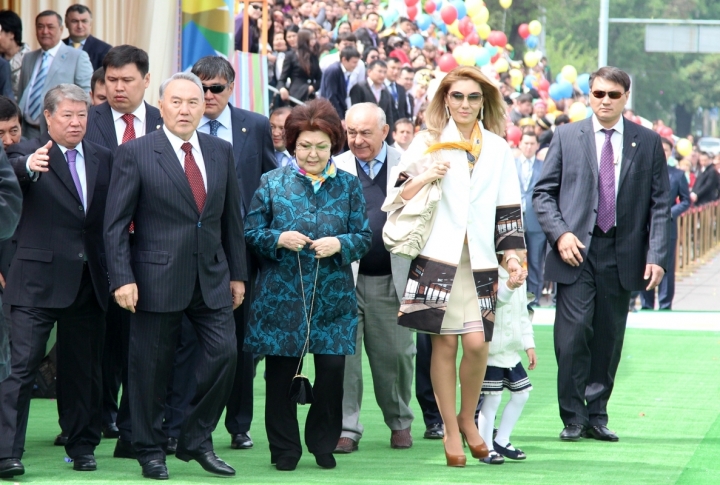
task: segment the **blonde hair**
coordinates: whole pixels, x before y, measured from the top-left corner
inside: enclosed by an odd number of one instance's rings
[[[472,80],[480,85],[483,97],[483,126],[488,130],[504,138],[506,127],[505,116],[506,106],[502,96],[495,84],[484,75],[478,67],[461,66],[454,69],[445,76],[440,83],[435,94],[430,102],[425,115],[425,120],[428,131],[434,138],[439,138],[448,121],[446,114],[446,97],[452,84],[458,81]],[[478,112],[478,120],[482,115]]]

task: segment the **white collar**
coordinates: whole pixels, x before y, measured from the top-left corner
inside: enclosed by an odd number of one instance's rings
[[[77,143],[79,144],[73,148],[84,158],[84,152],[83,148],[82,143]],[[56,143],[61,150],[63,154],[64,156],[69,149],[70,151],[70,149],[61,145]]]
[[[620,116],[620,118],[616,124],[611,128],[616,131],[622,135],[624,131],[624,116]],[[605,128],[601,125],[595,114],[593,114],[592,119],[593,128],[593,132],[596,133]]]
[[[230,129],[231,125],[231,111],[229,103],[228,103],[225,108],[216,119],[221,125],[227,129]],[[209,123],[212,120],[204,115],[203,114],[199,127]]]
[[[57,53],[63,43],[61,40],[58,44],[51,48],[46,51],[40,50],[42,55],[45,51],[53,57],[57,56]]]
[[[145,121],[146,115],[146,108],[145,103],[146,102],[142,101],[136,110],[131,113],[132,114],[143,122]],[[111,107],[111,111],[113,116],[113,121],[117,121],[123,117],[125,113],[122,113],[117,111]]]
[[[171,132],[169,130],[166,125],[163,125],[163,129],[169,141],[175,152],[180,151],[182,146],[186,142]],[[199,140],[198,139],[197,131],[195,130],[190,138],[187,142],[191,144],[193,148],[200,152]]]

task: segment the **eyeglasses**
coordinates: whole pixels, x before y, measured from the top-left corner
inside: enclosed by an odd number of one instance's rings
[[[208,90],[209,91],[214,94],[219,94],[223,92],[229,85],[230,84],[214,84],[209,86],[203,85],[203,91],[205,94]]]
[[[621,98],[621,96],[625,94],[625,92],[613,91],[605,92],[607,91],[594,90],[596,91],[592,91],[592,95],[598,99],[602,99],[606,97],[604,96],[607,96],[611,99],[616,100],[620,98]]]
[[[449,95],[450,103],[454,105],[461,105],[466,98],[470,105],[478,106],[482,101],[482,93],[477,92],[468,94],[467,96],[460,92],[450,92]]]

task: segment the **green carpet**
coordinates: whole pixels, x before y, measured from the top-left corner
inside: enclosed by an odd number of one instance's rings
[[[184,463],[170,456],[169,467],[172,482],[180,484],[218,483],[222,482],[316,484],[388,484],[461,483],[491,485],[648,484],[717,485],[720,480],[720,334],[713,332],[692,332],[629,329],[627,333],[624,352],[610,409],[610,426],[621,438],[620,443],[605,443],[589,440],[564,444],[557,439],[562,425],[557,414],[555,383],[556,370],[552,348],[552,327],[537,326],[535,330],[539,363],[537,370],[530,372],[534,390],[512,437],[512,442],[527,452],[528,460],[491,467],[470,459],[465,469],[445,468],[442,442],[422,440],[423,423],[419,416],[414,427],[415,446],[409,450],[392,450],[389,446],[389,432],[375,403],[367,363],[363,419],[365,433],[358,453],[338,456],[338,467],[333,470],[318,469],[311,454],[305,454],[295,472],[278,472],[270,464],[263,423],[264,382],[260,376],[256,380],[255,419],[252,431],[255,447],[246,451],[230,450],[228,436],[222,427],[215,434],[216,452],[238,470],[238,478],[221,479],[208,475],[195,463]],[[25,458],[26,474],[14,482],[58,484],[136,484],[149,482],[141,478],[139,465],[135,461],[111,458],[114,441],[104,440],[96,452],[99,470],[92,473],[76,473],[63,460],[63,449],[51,445],[58,430],[55,402],[35,399],[32,406]],[[300,415],[305,416],[307,410],[301,406]],[[413,408],[419,413],[417,403],[413,401]]]

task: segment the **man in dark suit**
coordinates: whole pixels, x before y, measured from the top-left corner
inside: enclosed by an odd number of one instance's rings
[[[150,80],[148,54],[141,49],[128,45],[121,45],[111,49],[104,58],[105,86],[107,101],[89,110],[86,139],[103,146],[115,153],[120,145],[160,129],[162,122],[159,110],[142,101]],[[109,304],[106,320],[106,343],[103,355],[103,433],[106,438],[119,438],[114,453],[116,458],[134,458],[131,443],[131,426],[128,390],[127,360],[128,356],[129,314],[121,309],[113,299]],[[122,383],[123,395],[118,407],[118,394]]]
[[[324,71],[321,82],[320,95],[329,100],[337,112],[341,120],[344,120],[346,111],[349,107],[350,99],[348,91],[349,80],[352,73],[356,68],[360,59],[360,53],[353,47],[344,48],[340,53],[340,60],[330,66]]]
[[[693,203],[698,206],[717,200],[720,196],[720,176],[713,166],[713,159],[707,152],[700,152],[698,165],[699,171],[690,196]]]
[[[404,87],[399,83],[399,79],[401,72],[401,63],[396,57],[390,57],[386,59],[387,71],[385,82],[387,88],[392,97],[393,115],[393,120],[398,120],[406,116],[407,110],[407,97]]]
[[[407,118],[414,122],[414,109],[415,101],[411,93],[414,85],[414,81],[415,71],[410,67],[407,66],[402,68],[398,83],[402,85],[406,93],[405,97],[406,99],[406,112],[402,114],[401,118]]]
[[[668,172],[670,181],[669,202],[671,209],[671,219],[669,231],[667,271],[658,288],[659,310],[671,310],[674,296],[675,286],[676,253],[677,239],[677,218],[682,214],[687,211],[690,206],[690,194],[688,184],[684,171],[668,165]],[[641,292],[642,309],[653,310],[655,301],[655,290]],[[673,145],[672,141],[666,138],[662,138],[664,152],[667,160],[672,156]]]
[[[80,87],[63,83],[49,91],[44,102],[48,133],[41,138],[23,142],[10,148],[9,153],[13,167],[24,192],[22,222],[15,235],[17,247],[8,275],[4,298],[12,330],[12,369],[10,377],[0,385],[0,478],[24,474],[22,459],[33,384],[53,326],[57,320],[57,395],[61,427],[69,432],[65,448],[67,455],[74,460],[73,469],[81,471],[96,470],[94,451],[100,440],[101,426],[101,361],[104,332],[103,322],[109,296],[103,239],[103,219],[113,157],[107,149],[83,139],[90,98]]]
[[[219,138],[196,131],[205,109],[202,82],[192,73],[177,73],[163,83],[160,90],[160,108],[164,124],[162,129],[122,145],[117,150],[106,212],[105,241],[107,246],[110,288],[120,306],[131,312],[129,360],[129,388],[132,413],[132,443],[145,478],[168,479],[164,447],[168,443],[162,427],[167,388],[183,314],[192,322],[200,343],[195,368],[197,391],[186,414],[175,455],[183,461],[196,460],[208,472],[226,476],[235,475],[235,470],[215,455],[211,436],[231,391],[237,359],[237,346],[232,311],[242,303],[247,272],[239,189],[232,146]],[[129,227],[132,220],[136,229],[133,248],[129,243]]]
[[[539,223],[532,205],[533,190],[542,170],[542,161],[537,159],[535,155],[539,145],[537,135],[533,132],[525,132],[522,137],[519,146],[522,156],[515,160],[521,191],[523,215],[523,226],[525,230],[525,237],[527,252],[528,275],[527,280],[527,291],[534,294],[534,299],[529,305],[539,306],[539,300],[542,295],[543,279],[543,270],[546,252],[546,237]]]
[[[87,53],[95,71],[102,66],[104,57],[111,48],[111,45],[91,35],[92,23],[92,13],[88,7],[78,4],[74,4],[67,9],[65,21],[70,35],[62,41],[67,45],[76,48],[80,48]]]
[[[590,103],[594,114],[591,118],[559,128],[552,140],[540,178],[535,187],[533,203],[538,219],[551,247],[546,260],[545,279],[558,283],[554,336],[558,373],[558,394],[560,415],[565,427],[560,436],[561,440],[576,441],[583,436],[606,441],[618,441],[617,435],[608,429],[607,408],[621,354],[627,318],[627,307],[631,291],[654,289],[661,281],[665,271],[670,214],[668,202],[669,182],[666,163],[659,136],[654,132],[634,123],[624,122],[622,112],[629,96],[630,78],[625,72],[613,67],[605,67],[592,74]]]
[[[387,64],[381,60],[376,60],[369,64],[367,70],[367,80],[360,82],[351,88],[350,93],[351,104],[354,105],[360,103],[371,102],[377,105],[386,113],[388,126],[394,126],[393,107],[393,100],[385,85],[385,81],[387,70]],[[392,145],[394,141],[392,137],[392,133],[389,130],[385,140],[388,144]]]
[[[377,47],[379,42],[379,38],[377,33],[377,29],[380,21],[380,15],[376,12],[367,13],[364,24],[365,25],[354,32],[357,38],[366,48],[373,47]]]

